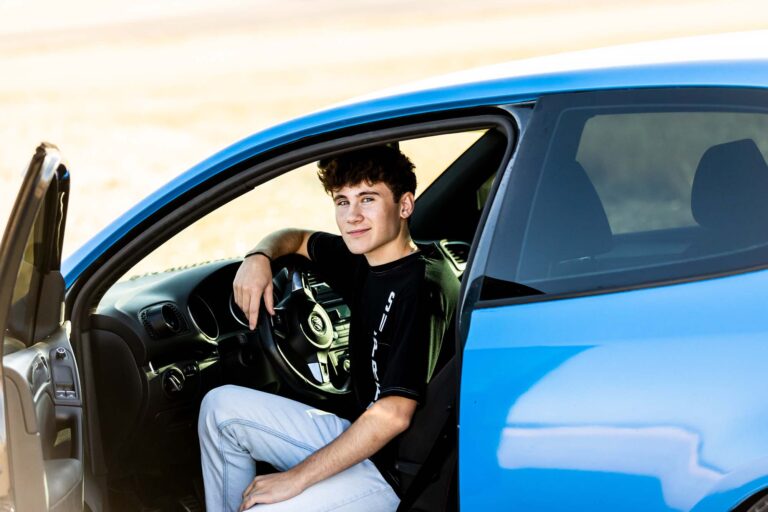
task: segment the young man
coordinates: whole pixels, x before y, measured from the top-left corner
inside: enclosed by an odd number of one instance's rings
[[[458,282],[440,253],[433,246],[417,247],[409,233],[408,220],[413,212],[416,181],[412,163],[397,149],[386,145],[352,151],[320,162],[319,178],[333,199],[340,236],[290,229],[273,233],[260,242],[243,261],[234,281],[235,300],[249,319],[251,329],[255,328],[262,298],[269,314],[274,314],[271,260],[295,252],[311,259],[322,277],[343,297],[351,310],[350,353],[352,386],[360,414],[353,422],[278,396],[235,386],[223,386],[208,393],[200,409],[199,428],[207,509],[211,512],[222,510],[245,510],[257,504],[256,510],[395,511],[399,503],[394,469],[395,439],[408,428],[434,368],[443,335],[456,304]],[[255,460],[268,462],[281,472],[255,476]]]

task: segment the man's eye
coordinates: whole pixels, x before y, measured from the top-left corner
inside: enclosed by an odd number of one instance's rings
[[[336,205],[339,206],[345,206],[349,204],[349,202],[347,201],[341,200],[343,201],[337,201]]]
[[[372,197],[364,197],[361,202],[371,202],[375,199]]]

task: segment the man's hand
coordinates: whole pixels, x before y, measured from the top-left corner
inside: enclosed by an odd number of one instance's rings
[[[233,286],[235,301],[246,316],[251,330],[255,329],[262,297],[269,313],[274,316],[272,274],[269,258],[261,254],[255,254],[244,259],[236,274]]]
[[[255,329],[258,317],[262,297],[270,314],[274,316],[271,262],[266,253],[273,259],[290,254],[299,254],[308,258],[308,250],[307,246],[311,231],[290,228],[277,231],[264,238],[251,252],[251,256],[245,258],[238,270],[233,285],[235,301],[248,319],[250,330]],[[262,251],[266,254],[260,254],[256,251]]]
[[[274,503],[286,500],[298,495],[305,489],[300,480],[298,475],[293,474],[292,469],[285,472],[256,476],[243,494],[243,501],[240,508],[241,512],[257,504],[265,504]]]

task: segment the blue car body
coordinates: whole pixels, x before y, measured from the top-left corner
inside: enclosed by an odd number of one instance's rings
[[[477,310],[473,313],[472,328],[465,350],[462,377],[460,446],[473,447],[461,452],[462,503],[477,509],[493,509],[499,502],[524,510],[553,510],[552,489],[566,497],[570,510],[726,510],[767,485],[768,459],[756,455],[768,451],[768,437],[763,426],[767,412],[761,394],[756,392],[750,375],[762,374],[768,331],[763,323],[768,272],[764,272],[592,297]]]
[[[463,342],[459,427],[459,493],[461,510],[687,510],[700,512],[728,510],[768,487],[768,408],[757,383],[768,359],[768,270],[755,271],[553,299],[505,304],[491,303],[468,311],[466,338]],[[347,104],[284,123],[244,139],[205,160],[143,200],[68,258],[61,269],[70,288],[114,246],[167,204],[242,161],[306,138],[384,120],[479,107],[534,103],[546,96],[583,91],[690,88],[764,89],[768,84],[768,59],[665,63],[556,71],[498,78],[499,70],[492,75]],[[488,232],[477,241],[476,266],[487,256]],[[496,212],[491,211],[488,226],[494,226]]]

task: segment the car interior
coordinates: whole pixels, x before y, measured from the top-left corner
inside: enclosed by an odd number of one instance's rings
[[[71,304],[73,349],[82,378],[74,391],[85,398],[86,413],[80,442],[60,440],[65,424],[54,420],[47,438],[54,439],[57,452],[84,463],[87,480],[96,484],[85,489],[87,502],[95,510],[203,510],[203,490],[196,428],[200,402],[207,391],[223,384],[235,384],[286,396],[344,416],[350,410],[348,338],[351,310],[306,259],[294,255],[272,262],[278,315],[260,315],[258,327],[251,332],[233,299],[232,282],[242,257],[207,256],[192,250],[185,261],[166,260],[163,251],[176,238],[183,247],[198,235],[184,233],[196,225],[213,224],[215,236],[227,237],[230,229],[237,233],[239,224],[215,216],[230,205],[259,209],[261,198],[248,196],[263,188],[269,195],[293,187],[285,208],[301,208],[302,184],[287,182],[271,190],[268,185],[305,169],[324,204],[316,207],[332,213],[329,201],[314,177],[315,161],[340,149],[338,140],[320,144],[327,150],[308,149],[304,158],[290,156],[278,171],[257,172],[272,161],[250,163],[248,170],[234,169],[245,177],[228,197],[213,191],[185,201],[185,206],[152,223],[162,234],[147,232],[110,256],[98,272],[76,286],[78,299]],[[397,143],[409,157],[409,145],[422,143],[424,153],[438,155],[417,195],[417,207],[411,221],[412,236],[419,243],[436,245],[452,265],[457,279],[461,280],[475,235],[500,167],[509,159],[515,134],[507,118],[484,116],[447,123],[391,130],[351,138],[344,148],[380,142]],[[407,484],[425,479],[418,475],[448,417],[421,410],[414,420],[415,437],[404,439],[403,459],[399,467]],[[450,363],[456,348],[453,333],[446,333],[435,379],[453,383],[428,390],[434,407],[448,412],[455,399],[456,367]],[[441,511],[455,505],[455,442],[438,450],[445,455],[429,464],[432,472],[444,475],[438,482]],[[259,240],[245,233],[242,246],[230,243],[242,255]],[[319,331],[308,325],[313,312],[325,321]],[[282,220],[280,213],[267,212],[277,227]],[[258,224],[258,217],[246,217],[242,224]],[[447,144],[430,147],[439,138],[447,138]],[[174,268],[165,270],[156,266],[171,261]],[[267,232],[273,228],[267,221],[261,228]],[[259,471],[271,471],[267,465],[259,465]],[[85,450],[85,457],[70,454]]]

